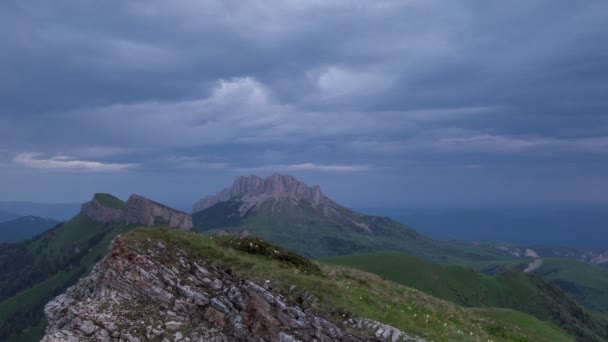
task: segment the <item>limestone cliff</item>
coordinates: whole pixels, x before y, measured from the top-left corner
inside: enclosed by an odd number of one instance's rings
[[[126,211],[125,215],[127,224],[137,224],[146,226],[165,225],[182,230],[190,230],[192,227],[192,219],[189,214],[179,211],[173,209],[143,197],[136,195],[131,195],[126,205]]]
[[[331,200],[323,195],[319,186],[317,185],[311,187],[299,181],[293,177],[285,175],[275,174],[265,179],[255,176],[242,176],[236,179],[232,186],[221,191],[218,194],[206,197],[196,202],[192,209],[194,213],[201,211],[217,203],[224,202],[236,199],[246,204],[246,210],[256,206],[269,198],[280,199],[289,199],[295,201],[305,200],[315,207],[331,204]]]
[[[81,213],[94,221],[98,222],[107,223],[115,223],[124,221],[125,213],[123,209],[119,208],[114,208],[103,204],[100,200],[98,195],[96,194],[91,201],[82,204],[81,209]]]
[[[104,223],[123,223],[135,225],[147,226],[164,225],[181,230],[190,230],[192,227],[192,219],[190,215],[184,212],[176,210],[138,195],[131,195],[128,201],[125,203],[113,196],[106,194],[96,194],[91,201],[84,203],[81,208],[81,214],[86,216],[94,221]]]
[[[229,270],[214,266],[213,260],[206,260],[179,247],[148,239],[140,242],[117,237],[113,242],[108,256],[95,266],[91,274],[46,305],[45,312],[48,322],[43,342],[76,341],[305,341],[419,341],[390,326],[366,319],[350,318],[337,322],[317,315],[294,304],[290,304],[267,284],[261,285],[246,279],[239,279]],[[310,294],[303,293],[301,302],[312,301]]]

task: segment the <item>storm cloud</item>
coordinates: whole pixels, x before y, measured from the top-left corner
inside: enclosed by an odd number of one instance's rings
[[[122,196],[135,191],[172,203],[186,203],[225,186],[234,176],[245,173],[291,173],[311,183],[319,183],[334,198],[351,205],[426,203],[607,203],[608,195],[608,30],[608,5],[603,1],[572,2],[564,1],[492,2],[480,1],[246,1],[52,1],[11,0],[0,3],[0,179],[3,200],[73,201],[86,199],[94,191],[114,192]]]

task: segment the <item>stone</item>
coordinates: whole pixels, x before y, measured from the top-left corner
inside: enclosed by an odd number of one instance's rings
[[[330,317],[321,317],[309,308],[305,311],[289,302],[270,287],[245,279],[239,279],[218,267],[204,268],[198,265],[212,264],[212,260],[201,260],[166,244],[163,253],[176,253],[193,265],[181,273],[188,273],[198,280],[197,273],[209,280],[184,284],[177,278],[175,287],[166,283],[162,274],[172,273],[168,259],[152,251],[159,241],[138,242],[149,244],[142,246],[130,245],[133,241],[119,237],[114,238],[108,255],[95,266],[90,275],[84,278],[51,301],[45,307],[45,313],[48,323],[42,342],[76,341],[127,341],[131,342],[152,340],[173,342],[200,341],[280,341],[288,342],[331,341],[368,341],[375,334],[377,341],[391,342],[402,341],[424,341],[404,333],[393,327],[362,318],[338,316],[339,320],[335,321]],[[307,290],[302,295],[306,302],[315,303],[317,299]],[[214,290],[212,285],[222,283],[221,290]]]
[[[193,226],[192,217],[188,214],[168,207],[138,195],[131,195],[126,204],[125,220],[127,224],[138,224],[146,226],[164,225],[181,230],[191,230]]]
[[[269,198],[285,198],[297,201],[304,200],[311,203],[315,207],[321,205],[330,203],[332,201],[323,195],[319,186],[309,186],[297,180],[293,177],[285,175],[274,174],[265,179],[255,176],[242,176],[237,178],[232,186],[221,191],[218,194],[206,197],[195,203],[193,207],[193,213],[199,212],[216,204],[216,203],[225,202],[238,198],[245,203],[243,207],[239,209],[242,214]]]

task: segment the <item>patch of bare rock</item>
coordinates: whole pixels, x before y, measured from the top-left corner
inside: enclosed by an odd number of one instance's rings
[[[48,303],[44,309],[49,324],[42,342],[77,341],[160,341],[164,342],[213,341],[392,341],[425,341],[406,334],[393,327],[362,318],[346,318],[338,320],[319,316],[309,309],[288,303],[284,297],[274,292],[268,283],[261,285],[245,279],[239,279],[224,270],[211,265],[204,260],[193,258],[181,249],[171,251],[161,242],[136,243],[117,236],[113,242],[108,255],[95,266],[91,274]],[[310,302],[311,294],[305,291],[300,295],[303,302]]]

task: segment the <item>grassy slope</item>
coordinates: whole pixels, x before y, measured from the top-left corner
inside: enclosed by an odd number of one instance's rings
[[[224,268],[229,268],[234,275],[260,282],[270,280],[274,289],[286,296],[288,300],[295,301],[302,291],[308,291],[316,296],[319,300],[313,307],[316,312],[327,317],[343,313],[358,317],[365,317],[389,324],[410,333],[435,341],[571,341],[569,337],[559,330],[524,314],[502,315],[489,315],[481,311],[467,309],[393,282],[386,281],[375,275],[345,267],[319,264],[324,275],[305,273],[283,262],[260,255],[255,255],[225,247],[225,243],[221,242],[231,238],[215,238],[177,231],[161,229],[138,229],[124,236],[139,248],[146,249],[146,245],[160,239],[170,248],[178,247],[187,251],[194,258],[200,258]],[[296,291],[288,290],[295,285]],[[167,252],[167,259],[173,254]],[[167,260],[167,264],[177,261]]]
[[[16,283],[12,283],[23,290],[4,298],[0,303],[0,326],[3,333],[11,326],[34,324],[38,325],[43,316],[42,311],[44,304],[53,297],[61,292],[80,277],[86,275],[92,267],[105,253],[113,237],[126,231],[130,228],[123,225],[109,226],[91,221],[80,215],[35,239],[25,243],[25,251],[32,256],[26,265],[30,268],[19,270],[8,270],[3,276],[12,278]],[[31,329],[26,331],[27,335],[33,335],[41,329]],[[48,265],[48,273],[43,273],[45,265]],[[16,340],[28,340],[25,336]],[[76,254],[76,248],[81,252]]]
[[[550,280],[572,296],[578,301],[586,306],[599,311],[608,312],[608,269],[600,267],[572,259],[543,259],[543,263],[533,274]]]
[[[506,272],[494,277],[477,273],[470,269],[457,266],[447,266],[434,264],[409,255],[398,253],[378,253],[374,254],[344,256],[324,259],[325,262],[353,267],[374,273],[396,282],[422,290],[436,296],[462,305],[477,307],[481,306],[511,308],[528,313],[543,320],[550,320],[579,337],[600,340],[598,336],[606,336],[608,332],[606,328],[608,322],[583,309],[556,288],[537,278],[517,272]]]
[[[125,202],[110,194],[104,193],[98,193],[94,195],[94,199],[95,199],[101,204],[105,207],[109,208],[118,209],[124,209],[126,205],[126,203]]]
[[[201,212],[195,213],[193,217],[196,230],[202,232],[214,232],[219,228],[231,231],[249,230],[251,234],[280,246],[297,252],[308,257],[314,258],[348,254],[384,251],[405,251],[440,263],[463,264],[488,260],[505,260],[512,259],[508,255],[488,246],[477,246],[469,243],[465,248],[447,243],[434,241],[418,233],[411,228],[388,218],[359,215],[345,208],[338,208],[338,215],[326,215],[303,201],[294,205],[288,201],[270,200],[241,218],[238,214],[238,202],[219,203]],[[374,233],[370,234],[353,224],[354,220],[368,225]]]
[[[534,317],[524,313],[510,309],[496,308],[475,308],[469,310],[476,312],[485,317],[508,322],[520,328],[528,333],[532,341],[538,341],[543,339],[547,339],[551,341],[570,341],[571,337],[565,337],[563,331],[559,328],[551,323],[539,320]]]

